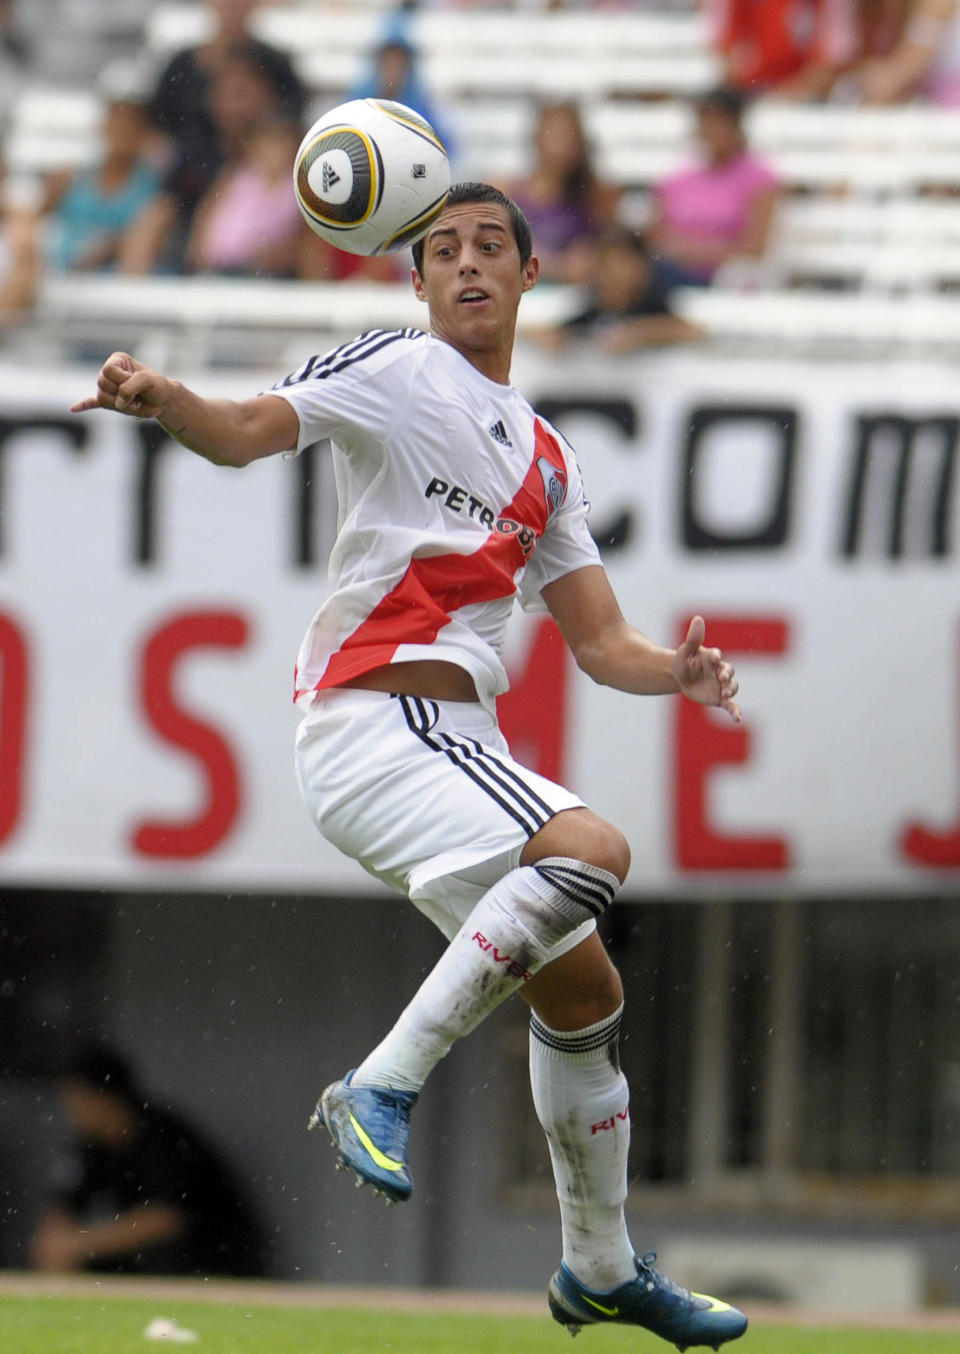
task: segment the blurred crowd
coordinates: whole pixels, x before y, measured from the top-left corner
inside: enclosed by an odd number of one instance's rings
[[[625,209],[622,189],[598,172],[577,101],[541,102],[535,112],[524,174],[500,185],[514,196],[532,221],[544,281],[582,286],[588,299],[570,332],[604,331],[611,344],[610,314],[631,322],[618,328],[617,344],[663,342],[696,336],[689,326],[668,324],[673,287],[708,286],[743,261],[762,260],[770,244],[782,188],[774,171],[750,146],[743,119],[752,100],[880,105],[917,100],[960,107],[960,5],[957,0],[703,0],[722,79],[695,99],[697,147],[688,164],[649,186],[650,209],[641,223]],[[311,97],[289,56],[254,35],[257,0],[201,0],[211,19],[208,38],[173,54],[162,70],[147,72],[130,61],[105,65],[97,85],[103,111],[96,162],[84,169],[50,173],[29,192],[0,173],[0,318],[28,314],[42,277],[53,271],[349,280],[399,280],[407,274],[407,258],[360,259],[329,247],[305,228],[290,192],[290,169],[296,147],[311,118]],[[429,119],[455,153],[457,131],[424,79],[406,22],[416,3],[383,10],[382,38],[369,54],[369,69],[347,97],[377,95],[405,101]],[[0,85],[11,91],[29,77],[38,39],[28,0],[0,0]],[[692,9],[692,3],[637,0],[531,0],[512,9]],[[489,9],[491,25],[502,5],[489,0],[430,0],[419,8]],[[636,279],[619,298],[608,277],[615,270]]]

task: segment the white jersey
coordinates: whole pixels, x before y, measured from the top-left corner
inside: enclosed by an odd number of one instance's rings
[[[528,610],[540,607],[540,589],[571,571],[600,561],[587,526],[587,507],[575,455],[561,434],[537,414],[517,390],[484,377],[450,345],[416,328],[395,332],[371,331],[321,357],[313,357],[272,390],[291,404],[300,422],[297,452],[323,439],[331,440],[339,504],[339,531],[329,562],[331,592],[307,631],[296,665],[296,699],[307,705],[317,691],[340,686],[365,672],[389,663],[428,659],[454,662],[471,674],[482,702],[489,708],[509,685],[500,654],[515,595]]]

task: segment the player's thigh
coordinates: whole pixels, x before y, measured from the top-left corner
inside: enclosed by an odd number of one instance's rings
[[[297,734],[297,769],[301,792],[312,818],[328,840],[379,878],[405,892],[449,935],[486,888],[516,865],[526,843],[560,811],[583,804],[574,794],[514,762],[493,717],[475,703],[442,703],[372,692],[344,690],[325,694],[306,715]],[[431,914],[432,901],[440,912]]]

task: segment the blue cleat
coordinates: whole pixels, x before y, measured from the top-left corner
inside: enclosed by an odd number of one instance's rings
[[[416,1093],[369,1087],[351,1087],[352,1070],[344,1079],[328,1086],[322,1094],[308,1122],[308,1129],[325,1126],[339,1152],[338,1169],[348,1168],[355,1172],[358,1186],[369,1183],[391,1203],[403,1202],[410,1197],[413,1184],[407,1161],[411,1109],[418,1098]]]
[[[681,1352],[690,1346],[705,1345],[718,1349],[722,1343],[738,1338],[747,1328],[747,1318],[740,1310],[713,1298],[690,1292],[652,1268],[656,1255],[650,1251],[641,1258],[634,1257],[638,1276],[609,1292],[597,1292],[584,1286],[563,1263],[551,1280],[548,1289],[548,1302],[552,1316],[576,1335],[584,1325],[602,1322],[638,1325],[675,1344]]]

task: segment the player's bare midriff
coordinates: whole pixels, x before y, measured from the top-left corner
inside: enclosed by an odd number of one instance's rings
[[[439,660],[421,660],[385,665],[374,669],[341,684],[346,687],[416,696],[426,699],[475,702],[479,699],[473,679],[466,670],[451,662]]]

